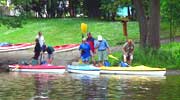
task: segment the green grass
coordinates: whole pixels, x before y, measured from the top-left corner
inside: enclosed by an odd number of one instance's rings
[[[3,26],[0,27],[0,42],[19,43],[30,42],[34,42],[34,39],[37,34],[37,32],[42,31],[46,41],[46,44],[51,45],[57,45],[73,43],[80,43],[81,41],[81,37],[82,33],[80,28],[80,24],[85,22],[88,26],[88,31],[92,33],[95,38],[97,38],[97,36],[101,34],[108,41],[111,47],[112,46],[117,45],[119,42],[124,43],[125,39],[123,35],[122,27],[122,23],[119,21],[112,22],[93,19],[81,18],[63,18],[59,19],[57,18],[55,19],[28,19],[24,22],[27,23],[23,25],[23,28],[10,28],[8,29],[7,27]],[[129,38],[133,39],[134,41],[138,41],[139,39],[139,26],[137,22],[128,22],[128,30]],[[169,35],[169,27],[167,23],[163,22],[162,24],[161,22],[161,37],[168,37]],[[176,35],[180,37],[180,33],[178,30],[176,34]]]
[[[47,44],[54,45],[66,44],[71,43],[80,43],[81,41],[81,37],[82,33],[80,27],[80,26],[82,22],[87,24],[88,26],[88,31],[92,33],[95,38],[97,38],[97,36],[101,34],[108,41],[111,46],[115,45],[119,42],[123,42],[125,41],[125,37],[123,35],[122,30],[122,26],[121,22],[111,22],[98,20],[92,19],[72,18],[66,18],[62,19],[28,19],[24,25],[23,24],[23,28],[13,28],[9,29],[4,26],[0,26],[0,42],[20,43],[27,42],[34,42],[34,39],[37,34],[38,31],[42,31],[45,38]],[[129,22],[128,25],[128,29],[129,37],[134,39],[138,39],[139,35],[138,23],[136,22]]]

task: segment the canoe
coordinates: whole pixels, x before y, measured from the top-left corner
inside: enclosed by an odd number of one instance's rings
[[[76,49],[79,47],[79,44],[66,44],[64,45],[55,46],[53,47],[55,50],[55,52],[60,52],[67,51],[71,50]]]
[[[85,74],[98,75],[100,74],[100,69],[92,65],[68,65],[67,67],[67,71],[70,73],[74,73]]]
[[[17,44],[12,44],[4,46],[0,46],[0,52],[13,51],[26,49],[34,47],[34,45],[30,43],[21,43]]]
[[[100,70],[100,74],[114,74],[129,75],[141,75],[156,76],[164,76],[166,73],[166,68],[153,68],[145,66],[141,65],[143,66],[128,67],[100,67],[101,71]]]
[[[66,68],[65,66],[58,66],[46,64],[44,65],[9,65],[9,67],[10,71],[19,72],[39,72],[54,73],[64,73]]]

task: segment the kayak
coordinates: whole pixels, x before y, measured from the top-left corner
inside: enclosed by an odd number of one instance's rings
[[[8,44],[2,43],[2,45],[0,45],[0,52],[13,51],[21,50],[30,48],[34,47],[34,45],[30,43],[26,43],[12,44]],[[79,44],[67,44],[63,45],[60,45],[52,47],[55,49],[55,52],[60,52],[67,51],[71,50],[76,49],[79,47]]]
[[[52,47],[55,49],[55,52],[60,52],[67,51],[71,50],[76,49],[79,47],[79,44],[66,44],[64,45],[56,46]]]
[[[100,69],[92,65],[68,65],[67,67],[67,71],[70,73],[74,73],[85,74],[98,75],[100,74]]]
[[[128,67],[100,67],[101,71],[100,70],[100,74],[114,74],[129,75],[143,75],[158,76],[164,76],[166,73],[166,68],[153,68],[141,65],[142,66]]]
[[[65,71],[66,67],[64,66],[58,66],[46,64],[44,65],[20,65],[16,64],[18,65],[9,65],[9,67],[10,71],[19,72],[40,72],[55,73],[62,73],[62,75]]]
[[[0,47],[0,52],[13,51],[26,49],[34,47],[34,45],[30,43],[21,43],[17,44],[12,44],[1,46]]]

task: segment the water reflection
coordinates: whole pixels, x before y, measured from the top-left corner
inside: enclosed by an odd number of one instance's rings
[[[180,99],[179,95],[180,91],[180,80],[179,76],[158,77],[132,76],[107,75],[95,76],[79,74],[65,74],[61,75],[61,74],[27,73],[0,73],[0,100],[169,100],[167,99],[174,100],[178,100]]]

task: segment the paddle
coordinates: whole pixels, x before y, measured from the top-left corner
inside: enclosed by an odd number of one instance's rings
[[[84,34],[87,33],[87,24],[83,23],[81,23],[81,28],[82,34],[82,38],[84,38]]]
[[[107,56],[118,61],[120,61],[118,58],[112,55],[109,55]],[[131,67],[131,66],[124,62],[120,62],[122,64],[123,63],[125,65],[123,66],[127,66]]]
[[[120,60],[116,57],[110,54],[110,55],[107,56],[111,58],[119,61]]]

